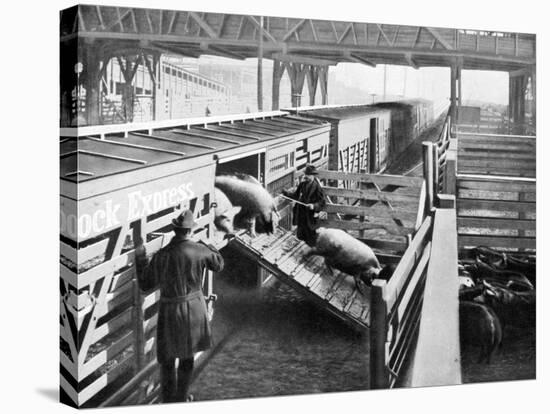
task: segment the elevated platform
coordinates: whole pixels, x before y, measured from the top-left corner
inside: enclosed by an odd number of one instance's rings
[[[352,277],[335,269],[332,273],[324,263],[324,258],[319,256],[305,256],[310,249],[308,245],[296,237],[292,232],[279,227],[272,235],[262,234],[252,239],[249,233],[240,234],[231,242],[233,247],[254,260],[277,278],[316,303],[327,311],[341,319],[356,329],[363,330],[370,328],[370,289],[365,288],[363,293],[358,290]]]

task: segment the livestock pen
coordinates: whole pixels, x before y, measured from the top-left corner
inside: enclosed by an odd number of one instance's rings
[[[464,255],[471,247],[482,246],[514,252],[532,253],[536,252],[536,137],[528,136],[468,133],[457,132],[455,137],[447,140],[448,144],[444,145],[425,143],[425,157],[429,162],[433,175],[435,194],[440,193],[455,195],[457,200],[457,227],[459,247]]]
[[[436,209],[427,202],[424,178],[366,174],[321,170],[318,177],[335,203],[326,205],[326,218],[320,221],[321,226],[345,229],[371,246],[382,264],[393,264],[397,267],[389,281],[375,279],[373,285],[362,292],[355,286],[352,279],[342,272],[329,270],[319,256],[307,256],[308,247],[290,232],[282,230],[273,236],[265,235],[254,239],[244,235],[236,238],[235,245],[241,252],[256,260],[261,267],[314,303],[318,308],[335,316],[356,330],[368,336],[369,352],[365,356],[368,360],[370,384],[365,384],[366,388],[387,388],[406,384],[414,376],[416,385],[445,381],[460,383],[460,371],[458,337],[458,302],[456,233],[449,232],[454,222],[454,208]],[[428,348],[432,351],[440,346],[438,360],[445,365],[445,374],[427,374],[425,364],[412,364],[419,354],[422,358]],[[431,325],[435,321],[448,335],[444,346],[450,346],[451,352],[442,350],[440,342],[430,339]],[[424,335],[418,336],[423,314],[430,313]],[[440,297],[425,298],[424,293],[426,286],[439,292]],[[436,245],[430,241],[435,237],[442,242]],[[444,308],[445,312],[434,316],[438,309]],[[352,183],[344,188],[343,181]]]

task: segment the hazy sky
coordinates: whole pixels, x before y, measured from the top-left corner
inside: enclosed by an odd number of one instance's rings
[[[421,97],[436,101],[450,98],[450,69],[435,67],[416,69],[404,66],[388,65],[386,77],[386,93],[390,95],[404,95],[410,97]],[[508,104],[508,73],[492,71],[463,71],[462,87],[463,101],[470,100],[477,100],[503,104]],[[330,69],[338,81],[344,83],[348,86],[354,86],[372,93],[383,94],[384,65],[378,65],[374,68],[356,63],[341,63]]]
[[[429,99],[435,102],[450,99],[450,68],[438,67],[429,67],[417,69],[405,66],[387,65],[386,72],[386,95],[404,95],[408,97],[417,97]],[[508,73],[495,71],[476,71],[464,70],[462,74],[462,101],[475,100],[508,105]],[[375,68],[358,63],[340,63],[329,67],[329,77],[350,87],[364,91],[368,94],[383,95],[384,81],[384,65],[379,64]],[[203,56],[200,60],[205,63],[213,61],[229,65],[249,66],[251,70],[255,70],[257,63],[256,59],[237,60],[207,56]],[[265,58],[263,62],[264,72],[264,77],[271,77],[272,61]],[[182,61],[196,61],[193,59],[182,59]],[[308,89],[304,84],[304,93]],[[329,85],[329,97],[331,93]],[[281,90],[281,96],[285,93]],[[371,98],[366,97],[365,101]]]

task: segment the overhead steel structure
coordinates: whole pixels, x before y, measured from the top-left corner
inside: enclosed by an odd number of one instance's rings
[[[511,98],[511,112],[519,121],[524,116],[525,104],[522,100],[529,76],[533,84],[536,60],[536,36],[530,34],[367,23],[213,13],[187,11],[81,5],[62,11],[60,34],[62,53],[62,76],[75,78],[73,68],[77,59],[84,63],[84,79],[91,75],[89,82],[92,88],[101,72],[101,61],[116,56],[128,56],[128,66],[124,72],[126,83],[131,82],[135,66],[141,62],[149,68],[154,81],[155,57],[162,52],[197,58],[204,54],[240,59],[261,57],[274,60],[273,77],[272,109],[278,109],[280,80],[286,69],[289,75],[294,103],[302,90],[306,79],[312,101],[319,83],[323,103],[327,102],[328,67],[341,62],[355,62],[371,66],[379,64],[407,65],[416,68],[435,66],[451,68],[451,105],[454,109],[461,101],[461,70],[493,70],[510,72]],[[97,99],[97,92],[86,99],[91,103]],[[92,110],[87,121],[93,121],[96,117]]]

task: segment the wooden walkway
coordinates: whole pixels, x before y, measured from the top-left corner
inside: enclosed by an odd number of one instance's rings
[[[352,277],[337,270],[331,272],[324,263],[324,258],[317,256],[305,256],[309,249],[306,243],[300,240],[291,232],[282,228],[277,228],[272,235],[261,234],[253,238],[247,233],[238,236],[232,241],[232,245],[258,262],[258,264],[276,277],[316,303],[326,310],[359,330],[367,329],[370,325],[370,289],[365,287],[363,293],[357,290],[355,283]]]

